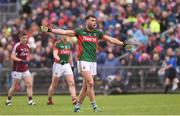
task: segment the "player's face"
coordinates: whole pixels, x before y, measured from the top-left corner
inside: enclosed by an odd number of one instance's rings
[[[21,35],[20,41],[22,44],[26,44],[27,42],[27,35],[23,35],[22,37]]]
[[[90,17],[87,21],[88,28],[91,29],[95,29],[97,24],[97,22],[96,18]]]

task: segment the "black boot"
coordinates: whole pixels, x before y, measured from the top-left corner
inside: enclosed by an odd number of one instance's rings
[[[165,85],[164,93],[166,94],[168,92],[170,85]]]

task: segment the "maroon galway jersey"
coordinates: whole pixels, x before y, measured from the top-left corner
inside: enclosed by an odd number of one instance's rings
[[[30,49],[28,45],[26,43],[25,45],[19,42],[20,43],[15,44],[14,48],[13,49],[12,54],[16,54],[16,57],[22,59],[23,60],[27,60],[27,57],[30,51]],[[22,72],[24,72],[28,70],[28,65],[21,62],[15,61],[13,61],[13,71]]]

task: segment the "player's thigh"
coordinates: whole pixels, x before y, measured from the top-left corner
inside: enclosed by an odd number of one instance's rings
[[[52,77],[58,77],[62,76],[63,72],[64,72],[63,65],[56,63],[53,64],[52,73]]]
[[[93,77],[94,76],[92,76],[90,71],[81,71],[81,76],[82,74],[83,79],[85,79],[85,82],[88,83],[93,83],[94,82]]]
[[[67,80],[68,85],[74,85],[75,84],[74,79],[74,78],[73,74],[70,74],[65,76],[66,78],[66,82]]]
[[[20,81],[21,80],[17,78],[13,78],[12,86],[11,87],[15,88],[15,87]]]
[[[53,86],[57,86],[59,81],[60,77],[56,76],[52,76],[51,86],[52,85]]]
[[[21,72],[12,71],[11,75],[13,79],[22,79],[23,75],[23,73]]]
[[[93,62],[79,61],[78,62],[78,71],[81,75],[83,78],[84,79],[85,79],[87,83],[91,82],[92,83],[93,82],[93,78],[91,70],[91,63]]]
[[[82,88],[86,89],[87,87],[87,82],[84,78],[83,81]]]
[[[91,65],[90,67],[90,62],[82,61],[78,61],[77,64],[79,74],[80,73],[84,71],[87,71],[85,72],[90,71],[88,72],[92,71],[90,69]]]
[[[28,69],[27,71],[23,72],[22,75],[23,80],[27,80],[25,81],[28,82],[32,83],[32,77]]]
[[[26,86],[31,86],[32,84],[32,77],[29,71],[29,70],[26,71],[21,74],[23,74],[22,77],[24,81]]]

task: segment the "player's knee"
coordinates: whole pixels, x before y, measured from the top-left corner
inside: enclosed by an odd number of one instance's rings
[[[87,90],[87,85],[83,85],[82,88],[82,89]]]
[[[87,84],[87,86],[92,88],[93,86],[94,88],[94,81],[88,81]]]
[[[56,89],[58,85],[58,82],[54,82],[52,85],[54,89]]]
[[[74,81],[69,81],[68,83],[69,87],[71,87],[75,86],[75,85]]]
[[[27,82],[26,85],[27,88],[32,88],[32,86],[30,82]]]

